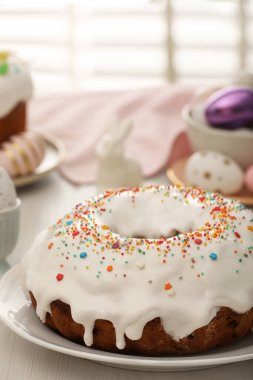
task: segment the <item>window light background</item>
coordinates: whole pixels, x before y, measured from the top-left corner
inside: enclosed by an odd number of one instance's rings
[[[37,2],[33,1],[8,1],[0,0],[0,48],[16,51],[29,61],[32,69],[37,93],[88,90],[105,90],[154,86],[168,82],[193,83],[206,83],[223,81],[233,77],[241,70],[253,71],[253,0],[171,0],[166,1],[110,0]]]

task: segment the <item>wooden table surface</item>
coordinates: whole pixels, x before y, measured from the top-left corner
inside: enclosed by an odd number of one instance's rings
[[[73,380],[77,379],[112,380],[120,379],[130,380],[134,379],[141,380],[204,380],[253,380],[253,360],[213,368],[200,371],[169,373],[151,373],[112,368],[90,362],[85,360],[54,352],[26,341],[13,333],[4,324],[0,322],[0,380]],[[53,174],[42,182],[20,190],[18,194],[22,202],[21,217],[21,228],[19,240],[16,248],[9,258],[9,263],[13,265],[19,262],[38,232],[45,228],[71,209],[76,204],[94,194],[96,190],[95,186],[81,186],[77,187],[70,184],[57,174]],[[164,176],[159,176],[148,183],[168,183]]]

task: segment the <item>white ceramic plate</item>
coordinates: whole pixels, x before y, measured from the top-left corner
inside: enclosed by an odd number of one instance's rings
[[[182,357],[167,357],[161,358],[124,355],[109,353],[88,348],[82,346],[69,341],[56,334],[40,322],[20,285],[19,272],[19,266],[16,266],[7,272],[0,282],[0,318],[9,328],[22,337],[29,341],[46,348],[66,354],[83,358],[102,364],[123,368],[146,371],[182,371],[200,369],[245,360],[253,359],[253,334],[241,340],[237,343],[227,348],[218,349],[205,354]]]
[[[46,145],[46,149],[45,156],[43,160],[33,173],[26,175],[14,178],[14,182],[16,187],[22,187],[36,182],[47,176],[59,166],[62,162],[65,156],[65,148],[62,142],[56,138],[48,134],[40,133],[40,134],[44,140]]]

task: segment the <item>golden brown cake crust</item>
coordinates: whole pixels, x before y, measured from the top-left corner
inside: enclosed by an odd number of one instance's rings
[[[228,345],[249,333],[253,326],[253,308],[245,314],[238,314],[226,307],[222,307],[217,314],[209,324],[196,330],[191,334],[177,342],[165,332],[158,317],[154,319],[145,325],[141,339],[137,340],[131,340],[125,336],[126,344],[125,349],[121,350],[117,349],[116,344],[115,331],[111,321],[97,319],[93,331],[93,343],[92,348],[113,352],[150,356],[161,356],[171,354],[177,354],[177,355],[198,353],[203,352],[216,347]],[[77,323],[72,319],[70,306],[58,299],[50,304],[51,314],[47,312],[45,324],[66,338],[80,344],[85,345],[83,340],[84,328],[82,325]],[[30,294],[32,302],[35,309],[37,303],[31,291]]]
[[[26,104],[27,103],[23,102],[18,103],[15,107],[9,114],[2,118],[0,118],[0,144],[9,139],[10,136],[24,131],[26,128]]]

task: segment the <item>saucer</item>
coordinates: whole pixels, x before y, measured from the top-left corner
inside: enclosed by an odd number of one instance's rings
[[[185,168],[188,157],[185,157],[173,163],[171,167],[168,168],[166,173],[168,178],[173,185],[178,185],[182,186],[186,185],[184,174],[185,170]],[[252,206],[253,204],[253,195],[245,186],[241,191],[241,192],[234,195],[231,195],[221,194],[225,197],[234,199],[246,205]]]
[[[151,357],[125,355],[96,350],[72,342],[60,336],[47,327],[40,321],[20,284],[20,269],[18,265],[11,269],[5,274],[0,283],[0,319],[4,324],[21,337],[39,346],[55,351],[85,359],[101,364],[121,368],[134,370],[149,371],[171,372],[195,370],[253,359],[253,334],[241,339],[237,342],[229,346],[213,350],[202,354],[185,356]]]
[[[56,138],[48,134],[40,133],[40,135],[44,140],[46,148],[45,151],[45,155],[43,160],[39,166],[35,170],[35,171],[29,174],[13,178],[14,183],[17,188],[25,186],[36,182],[42,179],[50,174],[59,167],[59,165],[63,162],[65,155],[65,148],[62,142]]]

